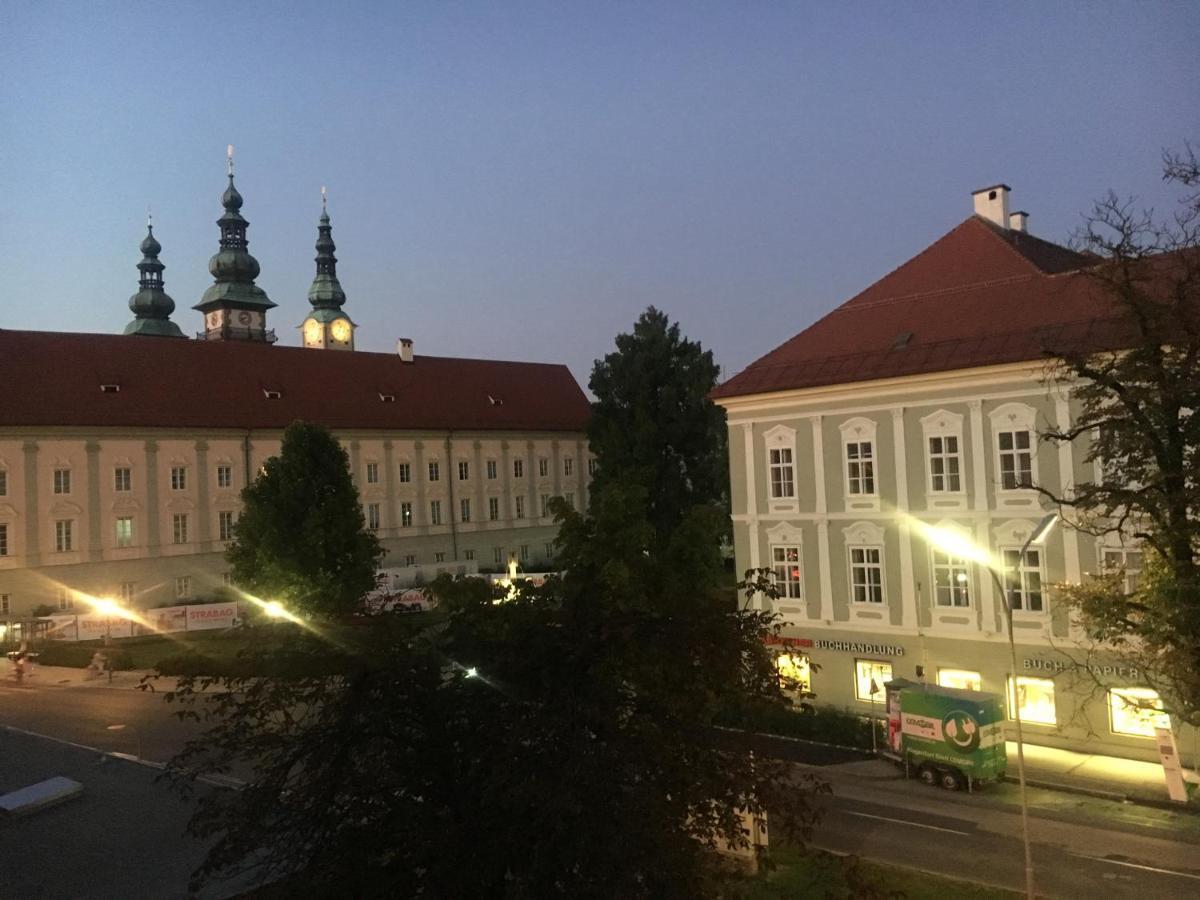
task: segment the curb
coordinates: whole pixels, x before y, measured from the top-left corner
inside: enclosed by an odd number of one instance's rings
[[[1026,778],[1026,785],[1042,789],[1093,797],[1099,799],[1166,810],[1200,816],[1200,805],[1190,802],[1181,804],[1170,800],[1163,800],[1115,791],[1108,791],[1103,789],[1052,781]],[[1019,783],[1019,778],[1006,774],[1004,781],[1015,784]]]

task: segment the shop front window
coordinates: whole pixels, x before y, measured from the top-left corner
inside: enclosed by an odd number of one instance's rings
[[[809,659],[804,655],[783,653],[776,656],[776,666],[780,681],[781,688],[787,693],[809,693],[811,689],[811,671]]]
[[[937,679],[939,686],[976,691],[982,691],[982,685],[980,673],[968,670],[950,669],[938,669]]]
[[[893,668],[891,664],[886,662],[869,660],[856,660],[855,666],[856,692],[856,698],[861,701],[869,702],[874,701],[879,702],[884,699],[884,684],[893,679]]]
[[[1162,701],[1156,691],[1142,688],[1125,688],[1109,690],[1109,702],[1112,733],[1117,734],[1153,738],[1155,727],[1170,728],[1169,718],[1162,708]]]
[[[1013,718],[1014,701],[1019,711],[1022,722],[1049,725],[1056,725],[1055,692],[1053,680],[1020,676],[1016,680],[1016,699],[1013,693],[1013,680],[1009,678],[1009,717]]]

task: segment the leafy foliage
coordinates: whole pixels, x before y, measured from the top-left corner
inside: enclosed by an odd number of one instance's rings
[[[347,454],[326,428],[297,421],[284,432],[280,454],[267,460],[259,477],[242,492],[243,510],[235,526],[235,538],[226,553],[235,583],[247,591],[284,604],[290,609],[328,617],[355,612],[363,595],[374,586],[376,564],[383,551],[374,535],[366,530],[358,493],[351,478]]]
[[[671,323],[667,315],[650,306],[636,322],[632,334],[617,335],[617,350],[596,363],[589,384],[596,398],[589,428],[590,445],[599,465],[592,491],[602,491],[611,479],[644,486],[650,507],[648,519],[658,535],[667,535],[693,505],[712,504],[727,514],[729,489],[724,411],[707,398],[719,378],[719,368],[700,344],[682,337],[677,323]]]
[[[1077,482],[1064,497],[1046,490],[1070,512],[1075,527],[1097,535],[1114,533],[1147,549],[1148,575],[1135,592],[1127,596],[1118,578],[1100,578],[1080,586],[1065,586],[1062,591],[1097,643],[1126,657],[1160,687],[1176,714],[1187,721],[1200,722],[1200,574],[1200,358],[1200,165],[1190,146],[1183,154],[1165,155],[1164,177],[1180,184],[1185,192],[1175,216],[1165,222],[1112,194],[1098,202],[1079,233],[1077,242],[1098,259],[1087,275],[1116,302],[1127,339],[1123,350],[1097,353],[1054,347],[1051,381],[1068,389],[1080,406],[1072,427],[1046,435],[1053,442],[1091,441],[1086,460],[1100,467],[1101,478]]]

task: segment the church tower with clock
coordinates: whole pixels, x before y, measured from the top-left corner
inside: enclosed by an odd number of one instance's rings
[[[228,186],[222,197],[223,214],[217,222],[221,229],[219,251],[210,259],[209,269],[215,280],[194,308],[204,314],[205,330],[196,336],[206,340],[237,340],[272,343],[276,340],[274,332],[266,328],[266,312],[277,305],[254,282],[260,271],[259,263],[248,251],[246,232],[249,223],[239,214],[244,200],[234,185],[232,150],[230,145],[228,156]]]
[[[322,187],[322,212],[318,226],[316,272],[308,297],[313,309],[301,326],[304,347],[318,349],[353,350],[355,325],[342,310],[346,297],[337,277],[336,270],[335,244],[332,238],[332,230],[326,204],[325,191]]]

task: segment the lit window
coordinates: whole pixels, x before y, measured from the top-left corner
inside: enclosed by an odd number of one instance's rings
[[[176,599],[189,599],[191,596],[191,581],[190,576],[180,576],[175,579],[175,595]]]
[[[795,497],[793,458],[793,451],[789,448],[778,448],[769,450],[770,486],[772,499],[791,498]]]
[[[224,541],[229,541],[233,539],[234,519],[234,513],[231,511],[218,511],[219,540]]]
[[[413,523],[413,511],[412,502],[401,502],[401,527],[411,527]]]
[[[175,466],[171,468],[171,489],[177,491],[185,490],[187,481],[187,468],[183,466]]]
[[[469,480],[469,463],[465,461],[458,461],[458,479],[461,481]]]
[[[490,521],[495,521],[499,519],[499,498],[491,497],[488,500],[488,516]]]
[[[441,507],[439,499],[430,502],[430,524],[435,525],[441,525]]]
[[[524,474],[524,459],[514,459],[513,464],[513,472],[514,478],[523,478]]]
[[[496,460],[492,459],[486,460],[486,477],[490,480],[495,480],[498,476],[498,468]]]
[[[1109,703],[1112,732],[1116,734],[1147,737],[1154,737],[1154,728],[1170,728],[1169,716],[1163,711],[1162,701],[1156,691],[1143,688],[1123,688],[1109,690]]]
[[[876,547],[852,547],[849,552],[850,556],[852,598],[855,603],[883,603],[881,549]]]
[[[1032,467],[1031,434],[1027,429],[1015,431],[1002,431],[998,433],[999,460],[1002,490],[1010,490],[1029,487],[1032,483]]]
[[[370,503],[367,507],[367,526],[369,530],[374,531],[379,530],[380,524],[380,504],[376,503]]]
[[[411,465],[407,462],[399,463],[399,483],[411,483]]]
[[[784,653],[777,656],[775,662],[781,688],[787,693],[801,693],[806,694],[811,692],[811,669],[809,659],[804,655]]]
[[[375,462],[369,462],[366,466],[366,482],[369,484],[375,484],[379,483],[379,465]]]
[[[949,669],[938,669],[937,681],[940,686],[967,690],[982,691],[981,673],[967,670]]]
[[[961,492],[959,439],[956,435],[929,436],[929,448],[930,486],[932,492]]]
[[[173,514],[172,521],[172,538],[174,544],[185,544],[188,540],[188,514]]]
[[[1055,692],[1053,680],[1021,676],[1016,679],[1018,693],[1016,707],[1019,711],[1022,722],[1049,725],[1056,725]],[[1013,718],[1012,712],[1014,704],[1013,689],[1013,679],[1009,678],[1008,683],[1009,717]]]
[[[781,598],[802,599],[802,588],[799,546],[774,546],[772,549],[774,582]]]
[[[218,488],[226,489],[232,487],[232,467],[229,465],[218,465],[216,471]]]
[[[428,462],[428,480],[431,482],[436,482],[440,480],[440,466],[438,460]]]
[[[525,498],[522,496],[516,496],[514,499],[514,514],[516,519],[525,519]]]
[[[871,441],[858,441],[846,443],[847,481],[848,493],[855,495],[873,495],[875,491],[875,483],[873,463],[873,447]]]
[[[69,469],[55,469],[53,473],[53,494],[71,494],[71,473]]]
[[[1028,549],[1022,559],[1020,549],[1003,549],[1005,592],[1013,611],[1044,612],[1044,606],[1040,562],[1040,551],[1036,549]]]
[[[460,500],[460,522],[467,523],[471,521],[471,509],[470,500],[466,498]]]
[[[132,545],[133,533],[133,521],[132,517],[125,516],[116,518],[115,528],[116,547],[128,547]]]
[[[1104,548],[1102,556],[1102,570],[1107,575],[1120,573],[1123,577],[1125,593],[1130,595],[1138,589],[1144,559],[1143,553],[1139,550]]]
[[[119,492],[129,492],[131,489],[131,469],[128,467],[118,467],[114,469],[114,491]]]
[[[892,665],[886,662],[869,660],[855,660],[855,695],[858,700],[869,702],[873,700],[877,702],[884,700],[884,685],[893,679]]]
[[[58,520],[55,524],[55,544],[56,552],[70,552],[73,548],[73,520]]]
[[[955,607],[964,608],[970,606],[969,571],[967,561],[938,550],[933,550],[932,555],[935,606],[943,607]]]
[[[573,471],[574,461],[572,457],[565,457],[563,461],[564,463],[564,476],[569,476],[573,475]]]
[[[8,525],[5,523],[0,523],[0,558],[9,555],[8,538]]]

